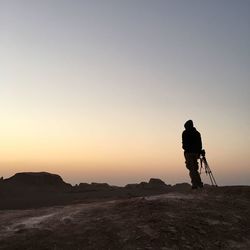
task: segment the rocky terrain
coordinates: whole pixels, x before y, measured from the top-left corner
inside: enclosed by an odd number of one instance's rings
[[[85,184],[74,187],[64,184],[61,191],[56,190],[51,183],[44,185],[44,180],[39,183],[44,188],[33,191],[32,195],[38,191],[42,194],[47,190],[51,189],[51,197],[60,198],[58,202],[63,204],[41,206],[41,200],[37,199],[36,208],[32,208],[32,203],[27,204],[26,209],[7,209],[11,202],[0,211],[0,249],[32,249],[37,250],[48,249],[77,250],[84,249],[112,250],[122,249],[126,250],[153,249],[157,250],[180,249],[250,249],[250,187],[211,187],[207,186],[198,190],[191,190],[189,184],[182,184],[175,186],[169,186],[157,179],[153,179],[147,183],[130,185],[123,188],[111,187],[104,184]],[[5,191],[6,184],[1,183],[1,204]],[[103,193],[107,196],[100,198],[96,193]],[[28,184],[29,188],[34,185]]]
[[[78,185],[72,186],[71,184],[65,183],[59,175],[43,172],[33,173],[25,172],[23,173],[18,173],[7,179],[0,179],[0,197],[1,201],[0,205],[0,209],[19,209],[36,208],[44,206],[61,205],[90,201],[125,198],[147,195],[164,193],[176,188],[177,189],[186,188],[191,186],[187,184],[181,184],[174,186],[167,185],[159,179],[153,178],[148,181],[150,182],[142,182],[138,184],[129,184],[124,187],[112,186],[106,183],[81,183]]]

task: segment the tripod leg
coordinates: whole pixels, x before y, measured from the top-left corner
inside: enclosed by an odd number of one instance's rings
[[[211,174],[209,170],[208,173],[212,186],[214,185],[213,180],[211,176]]]
[[[211,176],[214,182],[214,185],[217,186],[217,184],[213,175],[211,171]]]
[[[211,170],[208,164],[206,164],[206,166],[209,176],[210,180],[212,184],[212,186],[217,186],[217,184]]]

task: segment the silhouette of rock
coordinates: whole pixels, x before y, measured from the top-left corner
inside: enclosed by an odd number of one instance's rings
[[[28,186],[39,187],[56,187],[60,188],[71,187],[71,185],[64,182],[62,178],[58,175],[45,172],[21,172],[23,173],[18,173],[11,177],[3,180],[3,183],[9,186],[22,187]]]
[[[127,184],[125,187],[125,188],[130,189],[135,189],[141,186],[138,186],[141,184]]]
[[[134,189],[146,189],[161,190],[165,190],[170,188],[170,185],[166,185],[162,180],[156,178],[152,178],[148,181],[150,182],[142,182],[139,184],[128,184],[124,187],[127,189],[133,190]]]
[[[111,190],[112,188],[109,184],[105,183],[96,183],[94,182],[90,184],[86,183],[81,183],[77,186],[74,187],[74,191],[82,192],[87,191],[102,191]]]
[[[21,173],[18,173],[11,177],[4,180],[0,182],[0,209],[17,208],[31,208],[45,206],[68,203],[74,199],[70,194],[72,187],[70,184],[64,182],[62,178],[58,175],[45,172],[25,172]]]
[[[153,188],[165,188],[169,186],[165,184],[166,183],[161,180],[156,178],[151,178],[149,181],[148,185]]]
[[[106,183],[93,183],[95,182],[91,183],[91,185],[94,189],[99,190],[106,190],[111,188],[111,186]]]

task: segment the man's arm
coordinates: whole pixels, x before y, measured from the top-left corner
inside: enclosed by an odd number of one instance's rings
[[[198,141],[197,141],[200,151],[202,150],[202,142],[201,135],[198,131]]]
[[[186,140],[185,131],[183,131],[182,136],[182,147],[185,151],[186,149]]]

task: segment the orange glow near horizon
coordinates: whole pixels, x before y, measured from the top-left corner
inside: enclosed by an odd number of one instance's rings
[[[73,184],[83,182],[109,182],[110,184],[123,185],[130,182],[135,182],[146,181],[152,177],[160,178],[170,184],[180,182],[189,181],[181,147],[181,134],[182,130],[179,128],[163,135],[157,131],[154,133],[149,133],[149,128],[143,128],[143,124],[138,123],[132,128],[128,129],[130,134],[121,132],[119,134],[114,130],[108,134],[95,130],[92,135],[86,133],[85,137],[83,127],[79,126],[78,130],[70,131],[64,127],[59,127],[51,132],[48,127],[38,127],[38,124],[28,130],[17,131],[15,134],[13,129],[9,134],[2,135],[0,144],[2,155],[0,163],[2,175],[6,178],[17,172],[30,171],[44,171],[59,174],[67,181]],[[247,155],[247,150],[244,152],[237,150],[230,145],[223,145],[219,143],[214,148],[214,142],[204,135],[203,138],[203,143],[208,150],[208,159],[214,168],[214,172],[218,174],[221,179],[229,172],[237,174],[235,167],[236,164],[241,164],[241,169],[247,172],[250,170],[242,164],[248,159],[241,157],[241,163],[237,159],[241,156]],[[236,155],[235,160],[232,160],[231,153]],[[109,125],[103,123],[102,127]],[[111,127],[115,125],[110,124]]]

